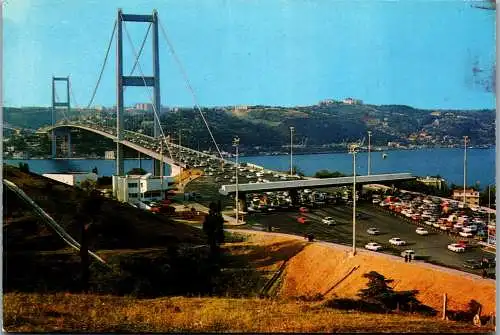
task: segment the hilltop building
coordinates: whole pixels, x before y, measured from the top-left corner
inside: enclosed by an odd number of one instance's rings
[[[342,101],[345,104],[353,105],[358,104],[362,104],[363,102],[362,100],[350,98],[347,98]]]
[[[466,189],[465,192],[465,198],[466,204],[475,206],[479,206],[479,191],[475,191],[474,189]],[[462,189],[454,189],[453,192],[452,199],[460,201],[463,201],[464,197],[464,190]]]
[[[116,159],[115,156],[115,151],[111,150],[112,151],[105,151],[104,157],[108,160],[112,160]]]

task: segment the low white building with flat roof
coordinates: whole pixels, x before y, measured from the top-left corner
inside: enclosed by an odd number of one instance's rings
[[[116,199],[123,202],[136,203],[146,201],[161,200],[165,198],[164,194],[173,186],[169,186],[169,184],[173,184],[175,178],[171,176],[164,176],[162,184],[162,177],[155,177],[150,173],[144,175],[136,175],[114,176],[112,178],[114,194],[116,195]]]
[[[96,182],[98,177],[96,173],[90,172],[69,172],[67,173],[48,173],[42,174],[42,176],[61,182],[67,184],[71,186],[80,186],[82,182],[86,180],[90,180]]]

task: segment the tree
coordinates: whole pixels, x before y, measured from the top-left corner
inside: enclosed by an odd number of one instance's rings
[[[80,188],[84,190],[85,192],[89,194],[93,191],[95,190],[97,183],[94,181],[90,179],[86,179],[80,183]]]
[[[340,177],[344,177],[346,176],[342,173],[338,171],[332,171],[334,172],[324,169],[316,172],[314,176],[316,178],[333,178]]]
[[[301,176],[301,177],[305,176],[304,172],[298,167],[294,165],[292,168],[292,173],[295,175]]]
[[[19,168],[21,172],[28,173],[30,172],[29,165],[26,163],[24,163],[20,162],[19,164]]]
[[[224,220],[220,212],[220,206],[212,202],[209,206],[209,214],[205,218],[203,225],[203,230],[207,236],[207,240],[210,247],[211,253],[215,257],[218,253],[218,245],[224,242],[223,227]]]
[[[364,274],[363,277],[368,278],[369,281],[366,289],[361,289],[357,295],[365,302],[380,306],[383,310],[393,310],[399,308],[400,310],[413,312],[414,311],[418,311],[432,314],[436,312],[431,308],[422,304],[416,297],[419,291],[418,290],[400,291],[394,291],[388,284],[392,283],[393,279],[387,279],[382,275],[374,271]]]
[[[134,168],[128,172],[127,171],[127,175],[143,175],[147,174],[147,171],[141,168]]]
[[[480,197],[479,202],[480,200],[480,205],[484,206],[488,206],[489,202],[490,202],[492,208],[495,208],[496,196],[496,187],[495,185],[491,186],[489,190],[488,191],[488,186],[487,188],[486,186],[484,191],[480,193]]]

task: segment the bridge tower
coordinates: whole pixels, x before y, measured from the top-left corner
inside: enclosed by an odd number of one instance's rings
[[[69,77],[56,77],[52,76],[52,103],[51,118],[52,126],[54,127],[57,121],[57,117],[56,113],[58,108],[61,107],[67,108],[68,116],[71,108],[70,105],[70,81]],[[60,102],[56,101],[56,95],[57,97],[56,88],[56,82],[66,82],[66,102]],[[51,135],[51,153],[53,160],[57,155],[57,149],[56,145],[58,132],[56,130],[52,130]],[[68,157],[71,157],[71,134],[69,130],[63,135],[67,135]]]
[[[158,38],[158,21],[157,12],[155,9],[151,15],[123,14],[120,8],[117,14],[117,46],[116,67],[117,71],[116,75],[117,91],[117,144],[116,167],[116,174],[120,176],[124,174],[123,146],[120,142],[123,140],[124,108],[124,86],[153,86],[154,90],[153,98],[154,110],[159,114],[161,106],[160,89],[159,55]],[[138,76],[123,76],[123,56],[122,33],[122,22],[152,22],[152,48],[153,76],[144,77]],[[160,130],[159,115],[154,117],[154,138],[160,137]],[[153,160],[154,164],[153,172],[155,176],[160,176],[160,170],[163,165],[157,160]]]

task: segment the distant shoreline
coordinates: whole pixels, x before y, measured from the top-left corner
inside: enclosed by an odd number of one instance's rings
[[[406,148],[382,148],[379,147],[372,149],[371,153],[380,153],[389,152],[430,150],[449,149],[463,149],[460,147],[428,147]],[[328,151],[295,152],[293,152],[293,156],[312,155],[323,155],[330,154],[347,153],[347,150],[330,150]],[[276,156],[288,156],[289,152],[263,152],[246,154],[243,152],[238,155],[242,157]],[[115,160],[113,159],[106,159],[103,157],[77,157],[65,158],[59,157],[54,160],[87,160],[85,159],[94,160]],[[43,160],[52,159],[51,157],[39,158],[7,158],[3,157],[3,160]],[[494,149],[496,145],[487,145],[489,146],[473,147],[468,147],[467,150],[485,150]],[[132,157],[128,158],[126,157],[123,159],[132,160],[140,160],[136,157]],[[150,160],[151,158],[147,156],[139,158],[142,160]],[[366,150],[360,150],[360,153],[369,152]],[[232,156],[224,158],[232,158]],[[216,152],[211,154],[216,155]]]

